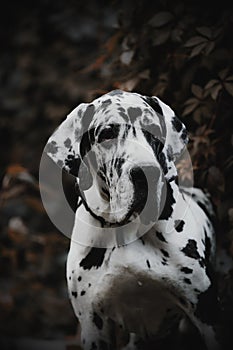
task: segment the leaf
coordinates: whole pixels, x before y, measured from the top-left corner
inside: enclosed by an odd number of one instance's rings
[[[229,76],[226,78],[226,82],[233,81],[233,75]]]
[[[155,33],[158,34],[154,36],[153,39],[153,46],[158,46],[164,43],[168,40],[170,33],[170,32],[171,31],[167,30],[162,32],[158,31]]]
[[[210,92],[210,94],[213,100],[216,100],[220,91],[221,89],[222,91],[222,87],[220,84],[218,85],[213,86],[213,87]]]
[[[215,85],[220,83],[219,82],[217,79],[213,79],[211,80],[205,85],[204,89],[206,90],[211,88]]]
[[[188,105],[194,103],[195,103],[199,104],[199,100],[195,97],[188,99],[184,104],[184,105]]]
[[[233,83],[231,83],[225,82],[224,85],[225,88],[230,95],[233,96]]]
[[[127,50],[129,51],[124,51],[120,56],[120,61],[125,65],[129,65],[131,62],[134,55],[134,50]]]
[[[214,49],[215,45],[215,43],[214,42],[210,42],[208,43],[207,44],[205,49],[205,53],[206,55],[210,54],[210,52]]]
[[[221,80],[225,80],[226,77],[228,72],[228,68],[225,68],[225,69],[219,72],[219,74],[218,74]]]
[[[203,97],[203,89],[199,86],[195,84],[192,84],[191,88],[192,92],[198,99],[202,99]]]
[[[172,13],[168,12],[161,12],[152,17],[153,18],[149,21],[149,25],[151,25],[153,27],[157,28],[161,27],[166,24],[170,22],[173,18],[174,17]]]
[[[196,30],[196,31],[201,34],[205,37],[209,39],[213,38],[212,37],[212,32],[211,28],[207,27],[203,27],[205,26],[201,27],[197,27]]]
[[[192,58],[200,54],[202,51],[206,46],[206,42],[203,43],[195,47],[192,51],[190,55],[190,58]]]
[[[208,41],[204,38],[200,36],[196,36],[194,37],[193,37],[187,41],[184,45],[186,47],[192,47],[204,42],[206,42]]]
[[[198,105],[198,103],[195,103],[188,105],[184,110],[182,114],[184,116],[186,116],[193,112],[197,107]]]

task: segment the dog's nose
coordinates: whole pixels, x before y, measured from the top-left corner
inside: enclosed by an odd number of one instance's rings
[[[152,166],[143,166],[141,167],[135,167],[131,169],[130,173],[130,177],[134,185],[139,186],[143,186],[143,188],[147,187],[148,190],[148,184],[150,188],[150,184],[155,182],[159,175],[159,171],[156,167]]]
[[[156,213],[154,209],[155,207],[156,184],[159,178],[159,169],[153,166],[144,166],[140,167],[136,167],[131,169],[130,176],[132,182],[134,186],[134,200],[132,210],[140,215],[141,221],[145,224],[147,224],[154,219]]]

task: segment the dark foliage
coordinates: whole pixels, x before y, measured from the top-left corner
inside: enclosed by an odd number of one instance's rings
[[[196,185],[209,191],[217,212],[218,222],[217,243],[218,251],[218,273],[219,295],[222,314],[221,319],[222,337],[228,338],[229,324],[233,324],[232,272],[233,242],[233,229],[232,176],[233,158],[232,154],[233,138],[232,133],[233,95],[232,48],[233,14],[231,3],[222,1],[153,1],[71,1],[18,1],[8,0],[1,9],[1,20],[0,93],[1,97],[0,138],[1,176],[0,209],[1,213],[0,226],[0,321],[1,349],[10,344],[7,339],[18,336],[59,338],[76,333],[76,322],[68,300],[65,281],[65,261],[70,241],[58,233],[48,219],[41,203],[38,186],[38,171],[41,154],[47,139],[68,112],[81,102],[86,102],[114,88],[158,96],[174,108],[190,132],[189,150],[192,160]],[[191,164],[182,161],[178,166],[182,179],[189,184]],[[75,196],[69,179],[67,179],[68,195],[73,204]]]

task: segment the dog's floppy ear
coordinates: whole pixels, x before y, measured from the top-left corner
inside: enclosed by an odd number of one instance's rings
[[[143,99],[153,108],[160,120],[161,127],[162,131],[162,136],[164,139],[164,148],[166,148],[168,155],[168,157],[175,161],[180,157],[183,152],[188,141],[188,137],[186,129],[184,125],[175,114],[174,111],[157,97],[150,97],[144,96]]]
[[[73,110],[55,131],[51,136],[46,144],[45,151],[54,162],[60,167],[79,179],[80,184],[83,190],[87,189],[91,186],[92,182],[92,178],[86,165],[82,161],[80,155],[80,144],[82,136],[83,130],[83,126],[82,119],[85,115],[89,105],[87,104],[81,104]]]
[[[166,178],[170,179],[176,177],[177,171],[174,162],[178,160],[181,156],[186,148],[186,144],[188,143],[188,136],[185,125],[181,122],[172,109],[158,98],[154,96],[152,97],[143,96],[144,101],[152,107],[156,113],[160,121],[161,130],[162,130],[163,147],[159,156],[159,160],[165,174]]]
[[[166,127],[166,134],[165,143],[164,147],[165,147],[167,151],[168,157],[172,158],[174,162],[175,161],[179,159],[185,149],[188,142],[188,134],[185,126],[175,114],[173,110],[167,105],[158,98],[156,97],[157,100],[162,110]]]

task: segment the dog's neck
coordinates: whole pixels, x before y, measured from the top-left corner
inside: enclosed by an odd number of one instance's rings
[[[106,248],[107,247],[120,246],[128,244],[141,237],[151,229],[155,229],[164,235],[168,235],[175,230],[176,221],[175,218],[179,218],[182,219],[185,214],[185,210],[187,205],[179,188],[174,180],[167,185],[167,194],[164,207],[157,221],[147,226],[141,223],[140,219],[137,219],[133,222],[129,222],[126,224],[115,228],[114,225],[110,225],[100,218],[95,216],[84,202],[80,206],[77,210],[73,232],[72,239],[83,245]]]

